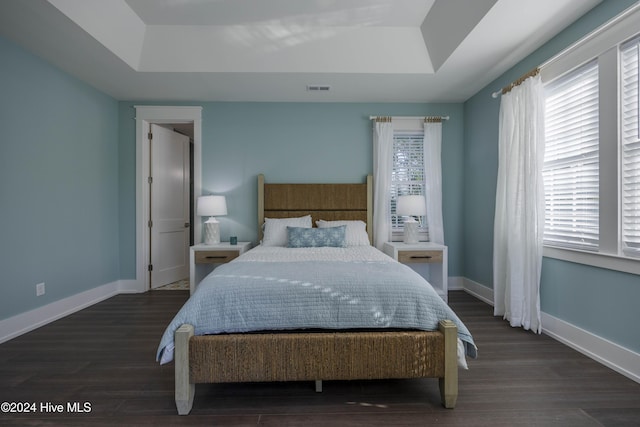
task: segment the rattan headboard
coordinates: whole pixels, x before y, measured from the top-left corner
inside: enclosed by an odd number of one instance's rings
[[[372,198],[372,175],[367,175],[366,183],[354,184],[265,184],[264,175],[260,174],[258,178],[258,221],[259,239],[262,239],[262,226],[265,218],[278,218],[297,217],[311,214],[314,225],[316,220],[322,219],[327,221],[338,220],[361,220],[366,223],[370,242],[373,242]]]

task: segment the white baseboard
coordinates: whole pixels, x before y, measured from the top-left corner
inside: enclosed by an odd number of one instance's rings
[[[140,293],[145,292],[148,290],[137,280],[119,280],[118,285],[119,293]]]
[[[541,318],[543,329],[543,333],[555,339],[636,382],[640,383],[640,354],[623,347],[606,339],[593,334],[574,325],[543,312],[541,312]]]
[[[471,280],[467,278],[463,278],[463,290],[468,293],[472,295],[478,299],[492,306],[494,305],[493,298],[493,290],[477,282]]]
[[[451,276],[449,277],[448,278],[448,291],[464,290],[464,278],[459,276]]]
[[[628,349],[544,312],[541,312],[542,329],[543,333],[587,356],[636,382],[640,383],[640,354]],[[464,290],[468,293],[492,306],[493,306],[493,290],[469,279],[463,278]]]
[[[0,336],[0,343],[2,343],[64,317],[102,301],[121,293],[132,293],[139,292],[137,281],[115,281],[97,287],[62,299],[43,306],[14,316],[6,319],[0,320],[0,330],[2,333]]]

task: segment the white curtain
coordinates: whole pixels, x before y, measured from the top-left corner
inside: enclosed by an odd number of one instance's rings
[[[541,272],[544,224],[544,191],[542,173],[544,157],[544,108],[543,89],[540,75],[527,79],[501,98],[499,124],[499,157],[494,228],[494,253],[493,257],[494,289],[494,314],[503,316],[514,327],[520,327],[541,333],[539,286]]]
[[[442,209],[442,177],[441,156],[442,134],[442,122],[430,122],[426,121],[424,124],[424,144],[425,192],[427,219],[429,234],[429,240],[435,243],[444,244],[444,235]]]
[[[391,240],[390,186],[392,173],[393,161],[393,126],[391,121],[376,121],[374,123],[373,135],[374,189],[373,224],[374,246],[382,251],[384,243]]]

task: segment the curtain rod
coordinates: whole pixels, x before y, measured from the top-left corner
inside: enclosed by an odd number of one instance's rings
[[[636,3],[591,32],[581,38],[535,68],[519,78],[515,81],[499,90],[491,94],[492,98],[496,98],[501,94],[508,93],[512,88],[517,86],[523,82],[527,78],[537,74],[531,74],[536,70],[541,71],[546,67],[579,47],[629,16],[630,15],[640,9],[640,3]]]
[[[508,85],[497,91],[492,93],[492,98],[497,98],[501,94],[505,94],[510,92],[514,88],[518,86],[524,82],[524,81],[530,77],[534,77],[540,73],[541,69],[540,67],[536,67],[536,68],[526,73]]]
[[[394,119],[432,119],[449,120],[450,116],[370,116],[369,119],[371,120],[375,120],[381,118],[386,118],[388,117]]]

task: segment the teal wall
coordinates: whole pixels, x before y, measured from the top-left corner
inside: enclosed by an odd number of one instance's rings
[[[119,279],[118,248],[118,129],[117,102],[20,48],[0,36],[0,130],[0,272],[0,320]],[[46,282],[46,295],[36,298],[35,284]]]
[[[542,63],[636,2],[631,0],[605,0],[576,22],[464,103],[464,168],[464,239],[463,268],[464,276],[485,286],[492,287],[493,225],[498,158],[498,121],[500,100],[491,98],[491,93],[510,83],[526,72]],[[630,326],[638,324],[637,303],[640,299],[640,276],[586,266],[553,259],[544,258],[541,285],[541,308],[545,312],[615,342],[636,352],[640,351],[640,329]]]
[[[446,242],[449,246],[449,274],[454,276],[462,274],[462,215],[463,113],[462,104],[369,104],[347,103],[187,103],[202,107],[202,186],[205,193],[226,194],[229,214],[220,218],[222,239],[227,239],[231,232],[241,240],[257,242],[257,174],[264,173],[268,182],[364,182],[365,176],[372,173],[372,127],[369,115],[448,115],[451,119],[443,124],[443,204]],[[135,272],[135,106],[143,103],[121,102],[119,107],[120,127],[120,169],[121,269],[123,278],[135,278]],[[160,104],[177,105],[173,101]]]

